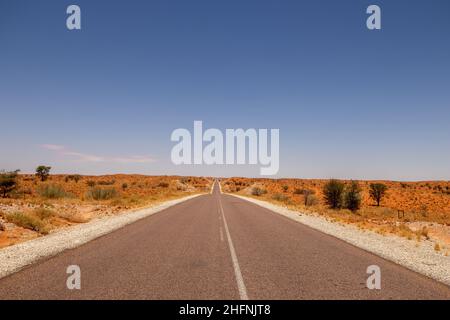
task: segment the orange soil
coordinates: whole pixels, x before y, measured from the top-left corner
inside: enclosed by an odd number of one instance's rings
[[[381,233],[394,233],[410,238],[416,237],[420,240],[423,227],[427,229],[423,233],[450,249],[450,182],[446,181],[403,182],[387,181],[358,181],[361,188],[362,204],[359,212],[353,213],[348,210],[331,210],[325,204],[322,190],[328,180],[314,179],[263,179],[241,178],[230,178],[221,180],[222,187],[224,191],[250,196],[290,207],[294,209],[319,214],[338,221],[356,224],[362,228],[372,229]],[[388,189],[378,208],[369,195],[369,184],[377,182],[387,185]],[[308,207],[304,207],[304,195],[295,193],[295,189],[309,189],[314,190],[318,203]],[[252,195],[253,186],[264,189],[268,192],[257,197]],[[281,199],[275,200],[273,195],[282,195]],[[287,186],[287,192],[282,188]],[[344,181],[347,185],[351,181]]]
[[[36,217],[36,210],[43,208],[50,210],[52,216],[42,219],[50,233],[60,228],[86,222],[93,219],[116,214],[129,210],[152,205],[156,203],[197,193],[208,192],[213,180],[207,178],[199,177],[159,176],[128,175],[121,175],[95,176],[81,176],[78,182],[66,175],[51,175],[47,181],[42,182],[33,175],[18,175],[18,186],[15,191],[11,193],[9,198],[0,198],[0,223],[6,230],[0,232],[0,248],[28,240],[42,235],[42,233],[17,226],[6,219],[9,214],[21,212],[29,216]],[[107,189],[114,188],[118,192],[116,196],[108,200],[98,201],[90,199],[87,193],[94,183],[96,188]],[[39,194],[39,189],[46,185],[60,186],[67,195],[58,199],[48,199]]]

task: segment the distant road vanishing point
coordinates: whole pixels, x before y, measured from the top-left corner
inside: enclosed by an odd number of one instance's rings
[[[37,263],[0,280],[0,299],[450,299],[450,288],[440,283],[330,236],[239,198],[222,194],[216,182],[212,193],[188,200],[78,247]],[[366,286],[367,275],[366,270],[369,265],[378,265],[382,271],[382,290],[369,290]],[[69,290],[66,285],[68,275],[66,271],[69,265],[78,265],[81,270],[81,290]]]

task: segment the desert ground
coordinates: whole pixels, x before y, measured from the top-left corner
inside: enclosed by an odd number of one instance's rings
[[[30,174],[18,174],[17,179],[17,186],[5,196],[0,198],[0,248],[8,246],[45,235],[59,229],[101,218],[115,215],[189,195],[208,192],[214,179],[201,177],[159,176],[129,175],[86,176],[76,175],[50,175],[46,181],[41,181],[37,176]],[[360,187],[361,205],[358,210],[352,211],[342,208],[333,210],[325,203],[323,189],[328,180],[312,179],[259,179],[234,177],[220,179],[223,192],[234,193],[266,201],[305,213],[324,216],[332,222],[351,224],[383,234],[393,234],[417,241],[432,241],[437,251],[447,256],[450,252],[450,182],[440,181],[406,182],[384,181],[357,181]],[[382,183],[388,188],[379,205],[370,197],[369,190],[372,183]],[[341,181],[348,187],[351,181]]]
[[[325,184],[330,180],[312,179],[257,179],[236,177],[232,178],[222,179],[221,184],[224,192],[234,193],[266,201],[292,209],[300,212],[321,215],[334,222],[352,224],[356,225],[362,229],[369,229],[382,234],[395,234],[418,242],[423,241],[433,241],[435,250],[445,255],[450,254],[450,182],[444,181],[401,182],[391,181],[357,181],[361,191],[361,208],[353,212],[347,209],[332,209],[325,203],[323,190]],[[372,183],[380,183],[386,185],[387,190],[379,205],[370,197],[369,188]],[[351,181],[343,181],[348,189]],[[308,190],[309,195],[305,197],[305,190]]]
[[[59,229],[105,217],[124,213],[128,211],[150,206],[166,201],[186,196],[209,191],[212,181],[211,179],[199,177],[120,175],[96,176],[66,175],[50,175],[46,181],[41,181],[37,176],[29,174],[18,174],[17,179],[17,185],[15,189],[0,199],[0,248],[8,246],[45,235]]]

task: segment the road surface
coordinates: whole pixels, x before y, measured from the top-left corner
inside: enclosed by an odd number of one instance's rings
[[[221,194],[216,184],[212,193],[192,199],[169,208],[81,246],[40,262],[0,280],[0,299],[450,299],[450,288],[446,286],[330,236],[322,233],[254,204],[229,195]],[[366,286],[367,275],[366,270],[369,265],[378,265],[381,269],[381,290],[369,290]],[[66,285],[68,275],[66,271],[69,265],[79,265],[81,272],[81,290],[69,290]]]

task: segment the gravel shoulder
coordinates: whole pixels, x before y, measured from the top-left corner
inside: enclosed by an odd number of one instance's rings
[[[322,217],[303,213],[272,204],[268,202],[234,194],[226,193],[253,203],[320,231],[333,236],[362,249],[373,253],[381,257],[394,262],[409,269],[434,279],[450,286],[450,257],[447,257],[435,251],[432,242],[428,241],[417,242],[393,235],[384,236],[369,230],[362,230],[354,226],[329,221]]]
[[[154,214],[177,204],[196,197],[201,194],[197,194],[169,201],[147,208],[129,212],[119,215],[90,221],[90,222],[59,230],[46,236],[1,249],[0,252],[0,279],[18,271],[25,267],[38,261],[39,260],[53,256],[65,250],[75,248],[90,241],[116,230],[136,221]]]

